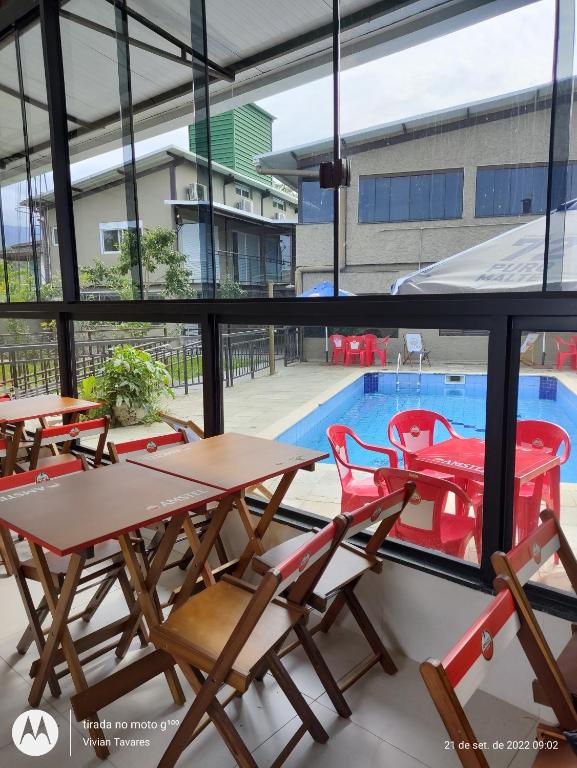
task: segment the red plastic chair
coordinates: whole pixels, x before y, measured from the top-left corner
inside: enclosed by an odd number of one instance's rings
[[[574,337],[572,337],[571,341],[567,341],[560,336],[556,336],[555,341],[557,349],[556,363],[556,367],[559,371],[563,366],[566,359],[570,360],[571,369],[577,369],[577,346],[574,341]]]
[[[383,366],[385,366],[387,362],[387,347],[389,339],[389,336],[380,339],[374,334],[366,334],[362,337],[365,342],[365,365],[372,365],[374,361],[375,356],[380,360]]]
[[[447,430],[451,437],[460,438],[446,418],[438,413],[423,409],[414,409],[397,413],[390,419],[388,427],[388,438],[391,444],[402,452],[405,468],[410,468],[412,458],[415,452],[419,450],[434,444],[434,434],[435,428],[438,422]],[[443,475],[448,478],[452,475]]]
[[[365,365],[365,345],[363,336],[346,336],[345,351],[345,365],[348,365],[357,358],[360,365]]]
[[[342,513],[351,512],[370,501],[379,497],[379,492],[374,480],[375,468],[371,467],[350,464],[347,447],[347,437],[353,440],[364,449],[388,456],[390,467],[397,467],[398,461],[396,452],[388,448],[367,444],[358,437],[351,428],[343,425],[331,425],[327,430],[327,437],[331,446],[339,474],[342,489],[341,504]],[[355,477],[354,472],[359,472],[365,475],[361,478]]]
[[[535,530],[538,525],[542,500],[549,509],[557,507],[554,497],[559,498],[559,489],[554,489],[552,476],[549,472],[534,481],[521,486],[519,497],[515,501],[515,514],[516,542],[520,541]],[[571,450],[571,442],[568,433],[560,426],[549,422],[538,420],[521,420],[517,422],[516,444],[520,446],[529,446],[533,449],[540,450],[556,455],[562,447],[560,461],[562,465],[568,460]],[[559,517],[559,508],[554,513]]]
[[[335,364],[340,362],[344,364],[345,359],[346,337],[338,334],[332,334],[329,338],[331,357],[331,362]]]
[[[449,493],[454,494],[455,498],[467,510],[474,504],[473,500],[457,485],[446,480],[417,472],[395,468],[381,468],[376,471],[374,478],[379,495],[396,491],[404,487],[407,482],[415,483],[416,489],[407,506],[396,523],[390,535],[405,541],[463,559],[470,540],[474,536],[480,547],[481,518],[447,513],[446,510]]]

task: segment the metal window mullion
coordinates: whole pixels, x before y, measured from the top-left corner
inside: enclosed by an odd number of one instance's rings
[[[20,43],[20,31],[16,30],[14,37],[17,69],[17,74],[20,93],[20,98],[25,158],[26,177],[28,193],[29,222],[31,234],[32,258],[34,273],[36,296],[37,301],[41,301],[40,290],[40,279],[34,223],[31,175],[30,154],[28,135],[26,105],[24,98],[24,89],[21,54]]]
[[[565,213],[558,213],[563,218],[561,235],[556,236],[552,229],[551,215],[560,204],[566,202],[567,182],[567,164],[569,156],[574,83],[573,76],[573,62],[575,39],[575,13],[574,0],[556,0],[555,11],[555,33],[553,59],[553,76],[550,125],[544,252],[542,291],[547,291],[550,282],[560,288],[562,283],[563,257],[565,234]],[[557,192],[561,189],[563,194],[561,201]]]
[[[216,265],[216,258],[214,236],[214,215],[211,132],[210,118],[211,114],[210,105],[207,24],[205,0],[190,0],[191,41],[194,49],[201,47],[204,55],[204,62],[200,69],[202,70],[201,83],[197,86],[195,79],[196,68],[193,68],[193,74],[192,85],[196,124],[196,114],[198,109],[204,112],[206,129],[206,149],[208,206],[199,206],[199,224],[205,218],[205,245],[206,259],[210,258],[211,270],[212,298],[216,298],[217,294]],[[196,20],[200,22],[201,31],[199,36]],[[202,263],[201,265],[201,281],[202,279]]]
[[[492,583],[495,574],[489,559],[494,551],[510,549],[513,536],[513,493],[515,462],[515,441],[520,351],[520,332],[513,329],[511,317],[502,317],[491,324],[487,374],[485,456],[482,546],[480,569],[483,582],[489,587]]]
[[[207,437],[221,434],[224,430],[223,382],[222,371],[220,334],[220,328],[217,316],[208,312],[201,320],[203,391],[204,432]]]
[[[333,6],[332,10],[333,18],[332,46],[333,80],[333,166],[335,173],[338,169],[340,178],[341,140],[340,129],[340,0],[333,0]],[[341,243],[340,222],[340,185],[336,183],[333,194],[333,295],[338,297],[339,293],[340,265],[340,247]]]
[[[40,0],[41,26],[49,121],[56,219],[59,248],[59,256],[63,298],[67,301],[76,301],[80,299],[79,276],[70,170],[70,159],[68,139],[68,117],[66,109],[66,93],[61,41],[58,0]]]
[[[5,285],[6,298],[6,302],[10,303],[10,290],[8,268],[6,245],[4,227],[2,200],[2,187],[0,182],[0,244],[2,251],[3,269]]]
[[[131,270],[133,293],[137,293],[140,299],[144,299],[144,288],[141,249],[141,240],[137,185],[136,158],[135,158],[131,71],[128,20],[126,0],[115,0],[114,4],[116,31],[118,79],[120,102],[120,119],[123,149],[123,162],[125,170],[125,192],[127,212],[127,221],[135,221],[135,232],[137,264],[131,264]],[[125,158],[128,151],[129,157]]]

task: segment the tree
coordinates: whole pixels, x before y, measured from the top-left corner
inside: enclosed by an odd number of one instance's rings
[[[234,280],[228,273],[222,281],[221,281],[218,293],[220,298],[225,299],[237,299],[244,298],[247,294],[246,290],[243,289],[240,283]]]
[[[186,255],[175,249],[177,234],[169,228],[158,226],[140,233],[140,250],[143,278],[143,286],[144,298],[148,298],[154,273],[160,269],[165,268],[163,295],[168,298],[190,298],[196,296],[192,284],[192,275],[186,264]],[[122,275],[130,275],[133,267],[138,264],[137,241],[136,232],[128,230],[121,235],[118,268]]]

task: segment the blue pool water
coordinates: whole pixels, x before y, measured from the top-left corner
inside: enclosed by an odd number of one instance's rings
[[[329,452],[330,448],[326,435],[327,426],[337,423],[348,425],[367,443],[391,447],[387,437],[388,422],[396,412],[414,408],[422,408],[442,413],[458,433],[466,437],[484,438],[485,432],[487,377],[480,374],[466,374],[463,384],[445,384],[445,374],[423,374],[419,392],[417,374],[405,373],[400,375],[398,392],[396,384],[396,374],[379,372],[365,374],[331,398],[279,436],[277,440]],[[570,435],[573,451],[568,461],[562,468],[562,481],[577,482],[577,396],[552,376],[521,376],[519,384],[518,418],[546,420],[563,426]],[[378,457],[355,445],[350,447],[349,457],[352,463],[375,466],[379,463]],[[435,440],[447,438],[447,432],[441,426]],[[332,453],[326,463],[333,463]]]

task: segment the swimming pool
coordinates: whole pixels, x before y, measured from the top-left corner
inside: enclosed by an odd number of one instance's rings
[[[423,374],[419,391],[417,373],[400,373],[398,389],[395,373],[371,372],[363,375],[277,437],[281,441],[330,452],[330,448],[325,434],[328,426],[338,423],[350,426],[365,442],[391,447],[387,437],[387,428],[390,418],[399,411],[415,408],[429,409],[443,414],[459,434],[468,437],[484,438],[485,432],[487,376],[479,374],[465,374],[462,383],[445,383],[445,374]],[[577,482],[577,396],[554,377],[542,376],[520,376],[519,388],[518,419],[540,419],[557,423],[566,429],[571,438],[573,452],[568,461],[562,468],[562,481]],[[350,451],[350,462],[377,467],[379,458],[355,445]],[[448,435],[441,426],[436,439],[443,439]],[[326,463],[334,463],[332,454]]]

